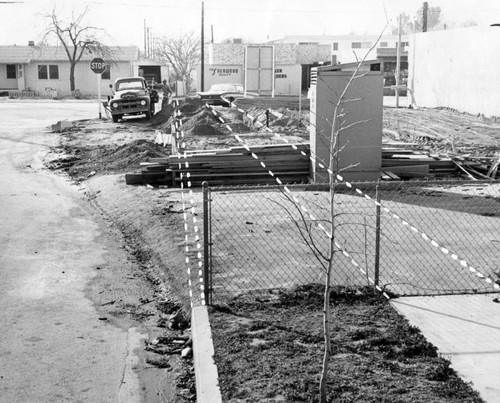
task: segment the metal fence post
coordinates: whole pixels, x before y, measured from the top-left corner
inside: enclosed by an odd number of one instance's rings
[[[202,182],[203,196],[203,240],[204,260],[204,264],[203,281],[205,301],[207,305],[211,305],[211,286],[210,275],[211,277],[210,268],[210,251],[209,228],[210,223],[209,200],[209,186],[207,181]]]
[[[377,202],[376,207],[376,227],[375,250],[375,266],[374,270],[375,270],[374,276],[375,286],[379,286],[379,279],[380,257],[380,234],[381,230],[380,225],[380,215],[381,211],[380,200],[379,187],[377,184],[376,189],[376,198]]]

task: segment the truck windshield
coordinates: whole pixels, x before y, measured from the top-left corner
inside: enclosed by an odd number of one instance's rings
[[[143,82],[139,80],[136,81],[129,81],[119,82],[117,85],[117,90],[119,91],[129,89],[144,89]]]

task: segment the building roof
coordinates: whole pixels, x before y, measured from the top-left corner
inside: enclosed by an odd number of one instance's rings
[[[60,61],[68,61],[68,58],[62,46],[0,46],[0,63],[23,64],[38,61],[51,61],[55,62]],[[119,61],[135,61],[139,59],[139,49],[135,46],[128,46],[118,47],[109,47],[114,60]],[[86,51],[82,57],[81,61],[89,61],[99,56]]]
[[[397,48],[377,48],[377,57],[390,57],[392,58],[397,56]],[[402,49],[400,54],[403,58],[408,56],[408,51],[404,49]]]
[[[29,46],[0,46],[0,63],[4,63],[19,64],[27,63],[29,61],[29,57],[31,50]]]
[[[331,43],[339,41],[360,41],[374,39],[379,39],[379,35],[286,35],[285,37],[269,41],[269,43],[315,43],[320,44]],[[393,40],[397,40],[399,36],[395,35],[385,35],[380,37],[380,41]],[[408,35],[403,35],[404,40],[407,40]]]
[[[352,71],[358,66],[359,62],[351,62],[353,63],[348,63],[332,65],[329,65],[317,67],[317,71],[319,72],[328,71]],[[367,67],[369,66],[371,71],[372,67],[370,66],[375,66],[380,65],[380,60],[376,59],[371,59],[373,60],[366,60],[362,62],[362,67]]]

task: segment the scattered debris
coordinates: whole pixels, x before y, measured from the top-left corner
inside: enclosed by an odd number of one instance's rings
[[[189,358],[191,357],[193,352],[191,347],[185,347],[181,352],[181,357],[184,358]]]
[[[67,131],[73,128],[75,124],[74,122],[70,122],[66,120],[62,121],[60,121],[50,127],[53,132],[60,132]]]

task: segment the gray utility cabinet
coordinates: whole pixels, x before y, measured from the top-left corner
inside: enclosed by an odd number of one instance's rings
[[[344,129],[339,133],[337,158],[332,170],[350,181],[374,181],[379,179],[381,166],[382,129],[383,107],[383,78],[381,72],[371,71],[358,72],[361,77],[356,78],[351,84],[339,110],[343,117],[341,118]],[[323,67],[316,70],[317,75],[315,81],[313,75],[311,90],[311,113],[310,140],[312,163],[311,172],[313,182],[319,183],[329,182],[327,168],[321,168],[318,163],[328,167],[330,158],[331,132],[335,106],[353,72],[349,71],[332,71],[333,67]]]

